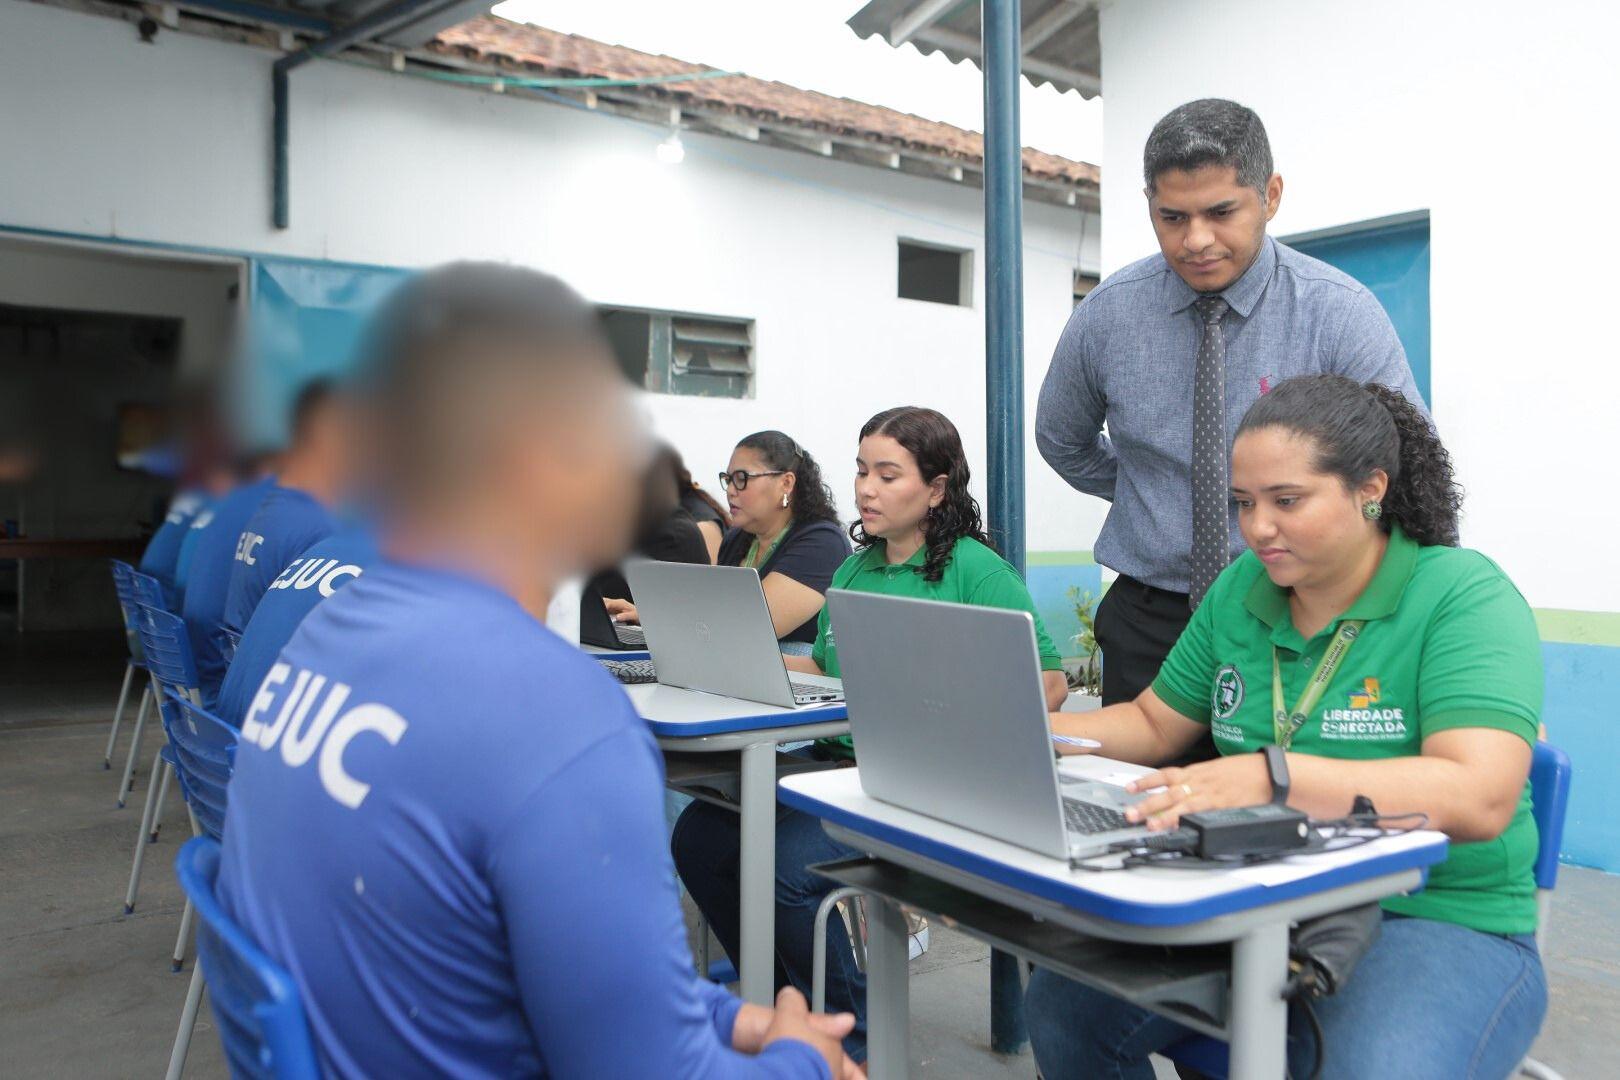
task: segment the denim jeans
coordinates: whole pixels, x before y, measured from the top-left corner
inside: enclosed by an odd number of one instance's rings
[[[1532,935],[1499,936],[1429,919],[1385,915],[1380,937],[1338,993],[1313,1005],[1324,1030],[1324,1080],[1499,1080],[1512,1074],[1535,1040],[1547,1008],[1547,990],[1537,946]],[[1148,1056],[1191,1033],[1178,1023],[1042,969],[1031,977],[1026,1000],[1028,1026],[1036,1061],[1045,1080],[1153,1080]],[[1298,1009],[1291,1013],[1288,1049],[1290,1075],[1308,1076],[1318,1048]]]
[[[824,898],[837,884],[805,869],[810,864],[852,857],[858,852],[827,837],[818,818],[780,807],[776,827],[775,939],[777,988],[791,984],[809,997],[811,990],[815,915]],[[682,813],[673,830],[672,853],[680,877],[733,963],[739,961],[740,816],[733,811],[696,801]],[[829,1012],[853,1012],[858,1020],[854,1031],[843,1040],[846,1052],[857,1062],[865,1059],[865,977],[857,968],[842,919],[833,911],[827,925],[826,1007]]]

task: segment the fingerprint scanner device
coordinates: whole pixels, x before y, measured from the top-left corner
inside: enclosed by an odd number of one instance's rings
[[[1290,807],[1263,803],[1257,806],[1206,811],[1181,815],[1180,824],[1195,835],[1192,851],[1200,858],[1211,859],[1266,855],[1310,846],[1311,831],[1307,815]]]

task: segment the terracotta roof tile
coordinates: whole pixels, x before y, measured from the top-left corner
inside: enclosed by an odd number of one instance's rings
[[[983,162],[981,134],[894,110],[742,75],[643,86],[638,92],[702,108],[944,156],[977,166]],[[429,48],[486,62],[503,60],[541,70],[549,76],[629,79],[706,72],[715,68],[485,15],[440,32]],[[1025,147],[1023,151],[1024,168],[1030,176],[1094,188],[1100,183],[1099,167]]]

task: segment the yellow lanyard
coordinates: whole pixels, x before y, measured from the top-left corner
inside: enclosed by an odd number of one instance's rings
[[[1363,620],[1349,620],[1342,623],[1303,691],[1292,712],[1286,711],[1280,664],[1276,647],[1273,645],[1273,683],[1274,735],[1276,744],[1286,749],[1290,747],[1292,739],[1314,710],[1364,625]]]

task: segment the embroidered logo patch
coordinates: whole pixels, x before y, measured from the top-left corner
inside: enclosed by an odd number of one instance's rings
[[[1241,674],[1234,665],[1226,665],[1219,670],[1214,681],[1211,702],[1212,717],[1217,720],[1226,720],[1234,716],[1243,703],[1245,692],[1245,684]]]

